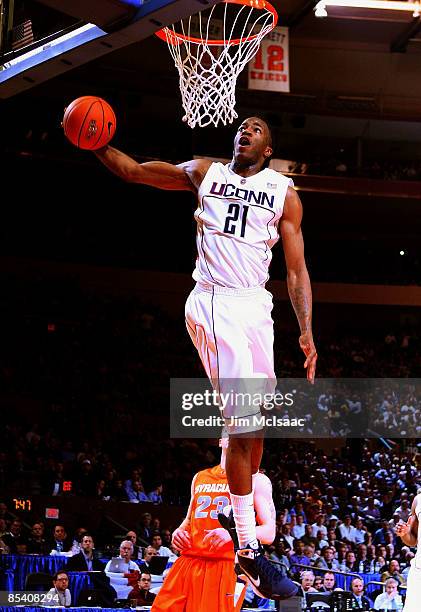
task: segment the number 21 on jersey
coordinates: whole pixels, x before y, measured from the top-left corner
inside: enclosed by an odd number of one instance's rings
[[[247,215],[249,210],[249,206],[245,205],[241,205],[237,203],[233,202],[229,204],[227,217],[226,218],[223,232],[229,234],[234,235],[238,234],[237,229],[239,226],[239,234],[243,239],[245,235]]]

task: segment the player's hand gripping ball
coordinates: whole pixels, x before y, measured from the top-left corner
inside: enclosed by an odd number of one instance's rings
[[[81,149],[90,150],[96,150],[101,148],[108,144],[114,135],[116,127],[116,118],[113,110],[109,104],[101,98],[93,96],[83,96],[73,101],[65,110],[63,121],[63,126],[64,132],[69,141],[77,147]]]

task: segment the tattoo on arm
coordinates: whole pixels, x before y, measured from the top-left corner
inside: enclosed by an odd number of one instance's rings
[[[305,287],[296,287],[292,289],[290,294],[292,303],[300,326],[301,332],[304,333],[311,329],[311,301],[309,297]]]

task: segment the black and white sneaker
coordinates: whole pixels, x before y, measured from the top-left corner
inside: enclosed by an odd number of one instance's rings
[[[265,556],[263,548],[261,546],[257,549],[251,548],[243,548],[238,550],[236,557],[240,566],[242,573],[246,575],[254,592],[259,596],[268,599],[282,600],[287,599],[296,595],[298,588],[297,584],[279,571],[276,565],[270,562]]]
[[[236,552],[239,548],[239,543],[235,525],[235,521],[233,515],[232,508],[228,516],[224,513],[218,513],[218,520],[221,526],[228,532],[232,539],[234,544],[234,549]]]

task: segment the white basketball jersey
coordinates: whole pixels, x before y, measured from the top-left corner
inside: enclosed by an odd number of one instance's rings
[[[418,519],[418,530],[417,549],[415,559],[415,566],[419,569],[421,569],[421,494],[417,494],[416,499],[415,514]]]
[[[231,170],[229,166],[218,162],[211,165],[198,190],[198,207],[194,214],[197,224],[197,247],[198,255],[193,276],[195,280],[208,284],[235,288],[264,286],[269,277],[268,271],[272,256],[271,250],[279,238],[277,226],[282,215],[286,193],[289,186],[293,186],[292,180],[271,169],[265,169],[250,177],[243,178]]]

